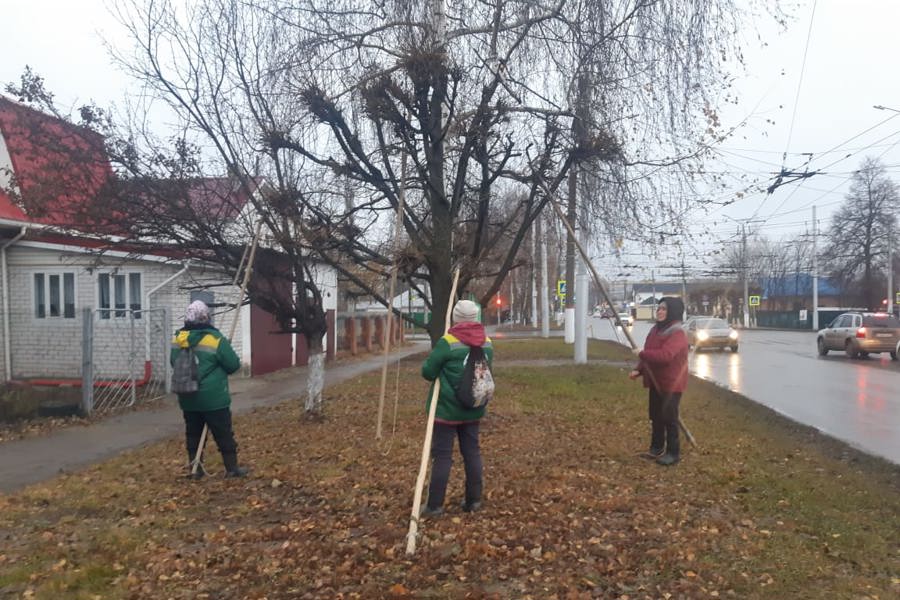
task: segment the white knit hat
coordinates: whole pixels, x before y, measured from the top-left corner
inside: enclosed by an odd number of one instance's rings
[[[205,303],[199,300],[194,300],[187,308],[184,318],[185,322],[194,323],[207,323],[210,321],[209,308]]]
[[[452,312],[453,323],[472,322],[477,322],[478,318],[478,312],[479,308],[477,304],[469,300],[461,300],[456,303]]]

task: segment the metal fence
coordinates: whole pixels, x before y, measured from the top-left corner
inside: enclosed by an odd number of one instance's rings
[[[167,393],[169,374],[169,350],[171,337],[169,312],[166,308],[135,310],[121,309],[85,309],[83,313],[82,358],[82,411],[87,414],[98,412],[110,412],[162,397]]]

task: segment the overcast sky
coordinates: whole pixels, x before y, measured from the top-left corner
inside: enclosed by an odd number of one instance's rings
[[[703,261],[696,256],[735,241],[736,220],[753,218],[750,228],[774,239],[811,229],[811,206],[817,205],[821,227],[828,227],[830,214],[843,199],[852,172],[866,156],[880,157],[894,179],[900,182],[900,112],[875,110],[873,104],[900,110],[900,0],[803,0],[783,3],[794,16],[785,32],[773,25],[762,27],[760,33],[768,46],[760,48],[755,35],[747,34],[747,73],[736,73],[741,104],[722,112],[724,126],[735,126],[746,118],[748,125],[722,146],[723,166],[729,183],[721,197],[738,192],[757,180],[764,189],[781,166],[794,171],[822,171],[813,177],[780,187],[773,194],[751,193],[729,207],[707,214],[698,211],[691,217],[696,224],[686,260],[701,272]],[[0,82],[16,81],[27,64],[43,77],[64,111],[92,99],[103,105],[119,102],[129,92],[129,80],[115,70],[101,39],[105,38],[119,45],[128,45],[116,22],[107,12],[103,0],[0,0],[4,33],[0,38]],[[626,241],[625,255],[616,266],[611,259],[599,265],[606,274],[629,270],[632,279],[647,277],[652,266],[660,276],[672,273],[661,266],[674,263],[675,255],[664,252],[656,259],[646,259],[646,250]],[[623,268],[640,262],[641,268]]]

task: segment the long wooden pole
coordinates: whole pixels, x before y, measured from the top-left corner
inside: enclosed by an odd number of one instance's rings
[[[383,352],[384,357],[381,378],[381,384],[377,415],[376,440],[382,439],[382,428],[388,365],[391,333],[393,325],[393,302],[396,286],[400,245],[399,243],[400,235],[403,224],[403,215],[405,199],[406,155],[404,155],[401,165],[401,178],[398,202],[397,219],[395,228],[394,241],[395,248],[390,281],[388,299],[388,310],[386,327],[384,331]]]
[[[440,377],[435,379],[427,420],[425,440],[423,446],[411,513],[407,541],[406,554],[411,555],[415,553],[421,502],[430,453],[436,410],[440,388]],[[450,326],[451,314],[455,299],[459,275],[459,269],[455,270],[445,321],[445,334]]]
[[[543,181],[538,180],[555,211],[568,230],[582,258],[589,268],[596,284],[605,301],[610,307],[614,306],[598,274],[583,247],[578,240],[571,225],[556,201],[552,193]],[[636,350],[637,346],[629,331],[624,325],[618,315],[618,311],[612,311],[617,324],[622,330],[631,345],[632,349]],[[698,447],[694,436],[679,417],[678,424],[693,447]],[[654,387],[661,392],[652,370],[647,365],[647,373]]]
[[[257,225],[256,231],[252,240],[248,257],[246,247],[240,263],[244,264],[244,257],[247,257],[245,270],[235,314],[229,333],[228,338],[230,343],[236,331],[241,312],[241,308],[247,287],[249,283],[256,250],[262,226],[262,220],[260,220]],[[191,463],[191,474],[196,475],[199,469],[202,468],[202,457],[208,433],[208,427],[205,423],[196,453]],[[237,273],[234,280],[236,283],[237,277]]]

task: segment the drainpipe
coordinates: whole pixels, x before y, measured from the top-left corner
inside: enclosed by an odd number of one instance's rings
[[[146,297],[146,305],[149,310],[151,307],[151,297],[162,288],[181,276],[189,270],[191,261],[187,260],[184,264],[183,268],[147,292]],[[145,323],[145,364],[149,364],[151,360],[150,355],[150,327]],[[170,381],[169,380],[169,362],[164,358],[163,362],[164,366],[166,392],[169,392]],[[171,323],[165,323],[164,326],[168,328]],[[166,311],[165,315],[169,315],[168,311]]]
[[[3,328],[4,350],[4,381],[9,381],[11,378],[11,350],[9,316],[9,288],[8,269],[6,249],[19,240],[28,232],[28,226],[22,226],[19,233],[0,247],[0,265],[2,265],[2,283],[3,305]]]

